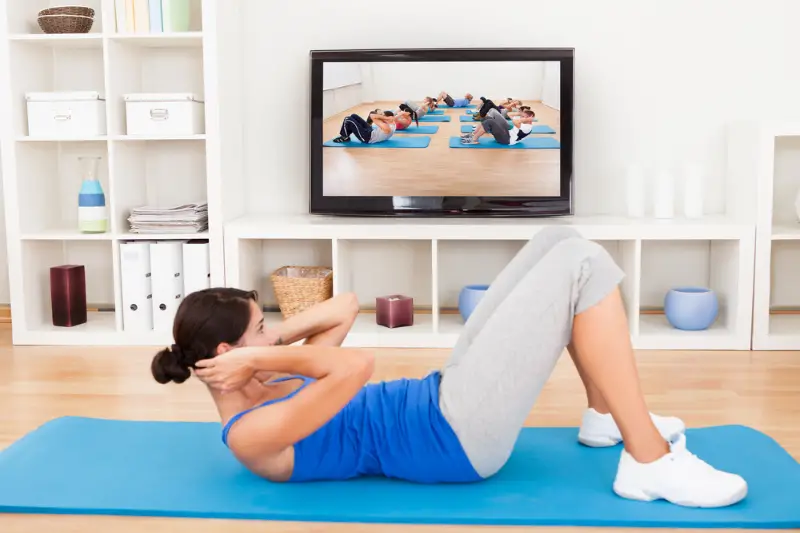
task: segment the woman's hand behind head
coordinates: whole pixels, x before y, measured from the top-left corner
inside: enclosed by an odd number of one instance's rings
[[[204,359],[196,363],[196,376],[210,387],[224,393],[228,393],[238,390],[250,382],[256,373],[256,369],[253,363],[252,349],[242,348],[228,351],[211,359]]]

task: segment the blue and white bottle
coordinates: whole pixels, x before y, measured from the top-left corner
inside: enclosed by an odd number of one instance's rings
[[[79,194],[78,221],[80,231],[84,233],[105,233],[108,228],[108,213],[105,195],[97,176],[98,164],[101,158],[95,157],[80,157],[83,174],[83,179]]]

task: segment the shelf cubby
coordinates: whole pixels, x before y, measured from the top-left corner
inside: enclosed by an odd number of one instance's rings
[[[165,206],[207,201],[207,184],[205,143],[197,141],[122,141],[112,141],[113,159],[113,215],[112,226],[116,234],[124,235],[129,232],[130,226],[127,220],[132,208],[147,205]]]
[[[110,238],[110,234],[83,235],[78,232],[78,197],[83,177],[79,160],[81,156],[101,157],[98,167],[98,177],[108,200],[110,191],[109,182],[107,143],[103,141],[85,142],[38,142],[34,143],[16,142],[17,171],[20,178],[17,187],[19,221],[22,238],[34,238],[61,235],[65,238],[86,239],[99,239]]]
[[[10,0],[4,3],[6,7],[8,26],[7,31],[11,34],[43,34],[36,17],[40,11],[47,8],[68,5],[57,0],[30,0],[14,1]],[[90,34],[101,34],[104,28],[103,23],[104,15],[103,4],[109,5],[113,8],[113,0],[110,4],[105,0],[82,0],[79,5],[83,7],[88,7],[94,9],[95,15]]]
[[[109,39],[108,46],[110,77],[109,104],[111,135],[125,135],[127,131],[126,110],[124,95],[135,93],[193,93],[205,99],[202,37],[192,36],[180,38],[163,37],[156,34],[144,34],[127,37]]]
[[[695,346],[699,349],[716,347],[741,350],[741,339],[749,337],[749,325],[742,319],[751,305],[749,300],[741,297],[742,269],[747,269],[740,242],[736,240],[706,240],[698,239],[673,241],[647,240],[642,242],[641,267],[642,276],[640,298],[641,309],[638,335],[640,344],[665,349],[679,349]],[[682,331],[671,326],[663,313],[665,296],[672,289],[678,287],[703,287],[713,290],[719,301],[719,316],[713,325],[706,331]]]
[[[778,241],[772,243],[771,256],[769,329],[769,335],[781,341],[800,343],[800,281],[798,281],[798,264],[800,264],[800,241]]]
[[[42,46],[41,43],[52,44],[60,41],[42,40],[11,40],[8,45],[10,50],[10,64],[11,96],[13,103],[11,118],[15,135],[20,138],[30,135],[28,127],[26,93],[34,92],[83,91],[96,91],[105,96],[103,51],[100,46]],[[91,45],[102,43],[96,39],[65,40],[66,44]]]
[[[23,280],[23,288],[26,298],[24,309],[24,324],[26,333],[44,344],[55,343],[75,333],[89,335],[113,335],[116,331],[114,307],[114,279],[111,241],[67,241],[56,239],[46,240],[26,241],[22,243],[22,265],[26,274]],[[69,328],[53,326],[50,293],[50,268],[65,264],[84,265],[86,273],[86,290],[87,306],[89,310],[87,323]]]

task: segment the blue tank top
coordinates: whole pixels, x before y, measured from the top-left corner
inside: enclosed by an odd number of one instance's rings
[[[366,385],[342,410],[318,430],[294,445],[294,468],[290,481],[342,480],[363,476],[380,476],[422,483],[473,482],[481,479],[472,466],[454,432],[439,409],[439,394],[440,372],[434,372],[422,379],[403,379]],[[314,380],[303,376],[289,376],[276,381],[302,379],[304,383],[300,388],[283,398],[269,401],[234,416],[223,428],[223,441],[226,445],[229,431],[233,424],[244,415],[255,409],[291,398]]]

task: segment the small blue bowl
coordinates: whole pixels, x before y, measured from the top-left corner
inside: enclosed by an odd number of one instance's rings
[[[463,287],[459,295],[459,300],[458,305],[460,313],[464,321],[467,321],[474,310],[480,302],[489,288],[489,285],[470,285]]]
[[[717,319],[719,311],[718,298],[713,290],[701,287],[681,287],[672,289],[666,294],[664,304],[666,318],[674,328],[687,331],[699,331],[708,329]]]

